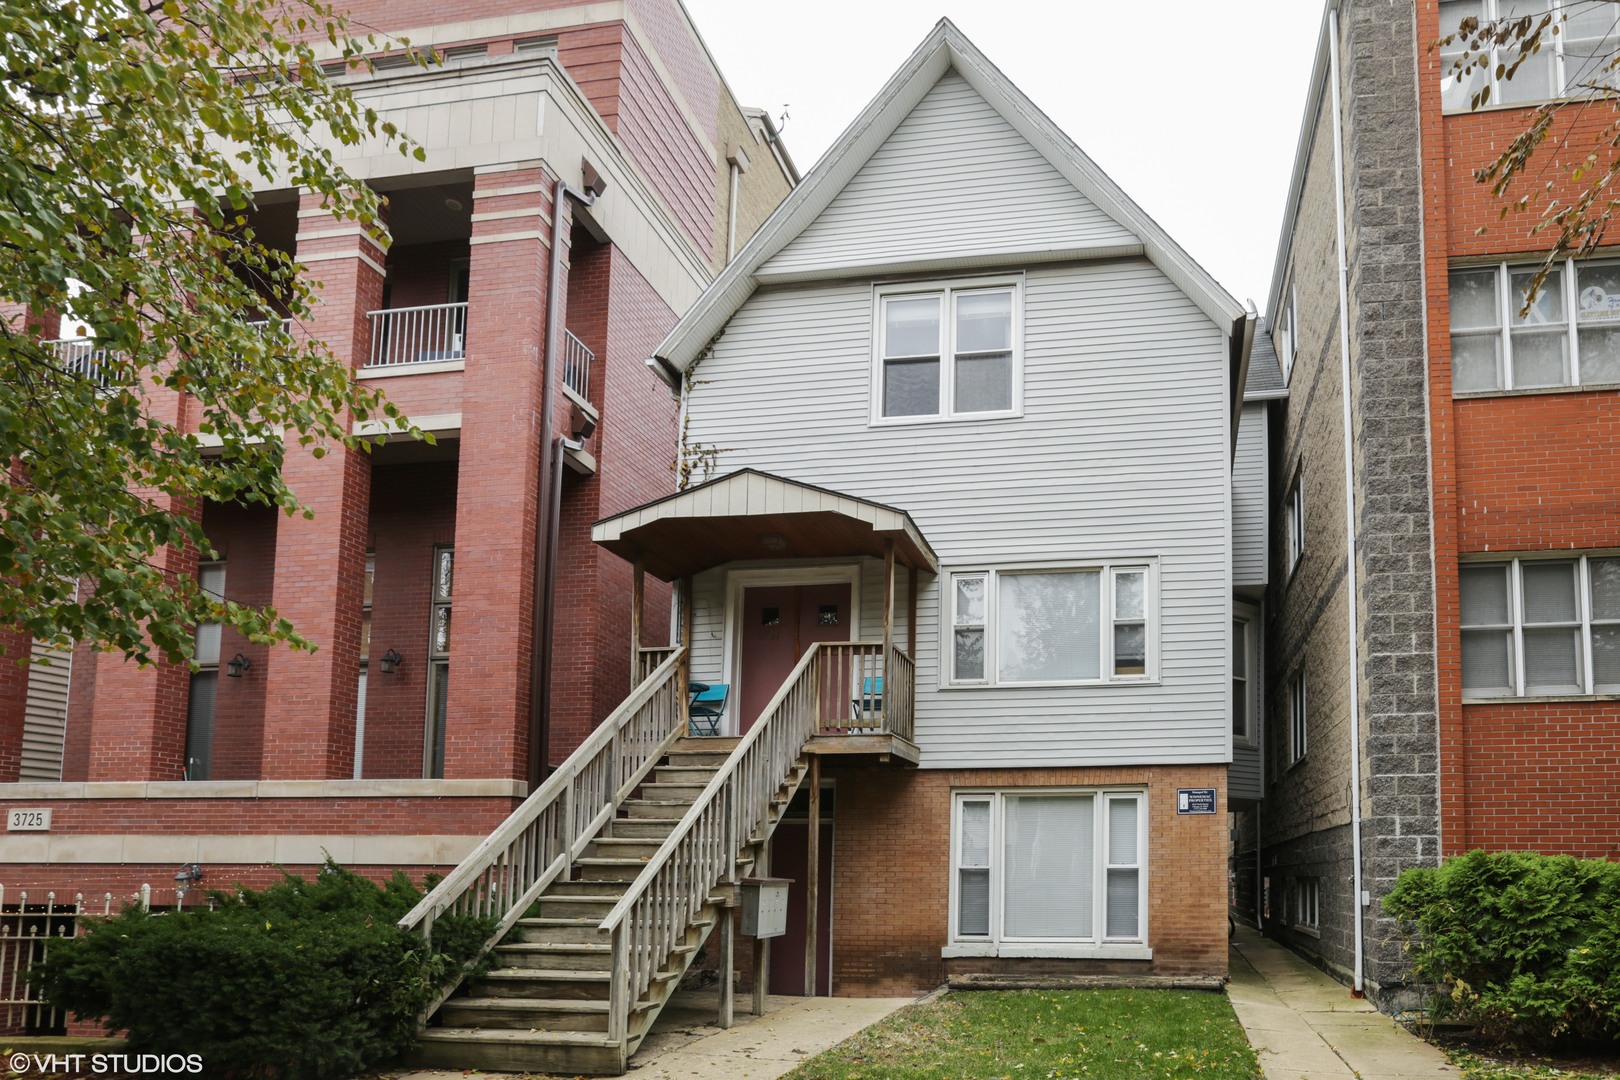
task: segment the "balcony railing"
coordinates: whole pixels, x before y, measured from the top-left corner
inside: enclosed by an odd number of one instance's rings
[[[61,367],[67,374],[85,379],[100,387],[109,386],[109,361],[114,354],[111,350],[97,347],[96,339],[76,337],[43,342],[42,344],[54,352]]]
[[[371,328],[371,348],[367,366],[394,366],[464,359],[467,303],[459,303],[388,309],[368,312]]]
[[[251,320],[247,322],[247,326],[262,335],[268,335],[274,332],[284,336],[291,336],[293,329],[293,320],[290,318],[268,319]]]
[[[595,359],[594,353],[586,346],[570,331],[565,330],[564,335],[563,368],[563,384],[585,401],[589,401],[589,381],[591,368]]]

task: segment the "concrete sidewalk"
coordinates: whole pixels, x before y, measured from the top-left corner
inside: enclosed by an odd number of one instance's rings
[[[1267,1080],[1354,1080],[1456,1080],[1460,1072],[1448,1065],[1442,1053],[1379,1012],[1365,1000],[1353,998],[1348,987],[1337,982],[1284,947],[1240,926],[1230,949],[1229,997],[1239,1020],[1257,1052]]]
[[[811,998],[770,996],[763,1017],[737,1012],[731,1030],[715,1027],[715,990],[677,993],[631,1061],[628,1076],[641,1080],[773,1080],[791,1071],[802,1061],[841,1042],[913,1001],[909,998]],[[390,1080],[466,1080],[462,1071],[417,1071],[394,1075]],[[504,1074],[479,1074],[495,1079]]]

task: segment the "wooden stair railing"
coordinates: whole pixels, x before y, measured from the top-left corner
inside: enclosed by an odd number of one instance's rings
[[[398,924],[430,941],[434,920],[447,913],[497,919],[496,927],[484,950],[493,949],[550,883],[569,877],[575,861],[628,796],[639,786],[676,740],[687,733],[686,686],[678,679],[684,648],[672,649],[620,705],[558,768]],[[424,1021],[454,991],[462,978],[458,974],[422,1014]]]

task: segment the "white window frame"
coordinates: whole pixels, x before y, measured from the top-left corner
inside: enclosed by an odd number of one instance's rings
[[[1290,282],[1286,290],[1274,344],[1278,356],[1285,386],[1289,382],[1298,350],[1298,320],[1297,287],[1294,283]]]
[[[1292,930],[1314,936],[1320,936],[1320,877],[1291,877],[1287,880],[1286,901],[1286,922]]]
[[[1149,915],[1149,801],[1144,788],[1050,788],[962,789],[953,791],[950,834],[948,944],[941,952],[945,958],[975,956],[1151,959]],[[1006,799],[1020,796],[1093,798],[1093,850],[1092,933],[1090,937],[1070,939],[1017,939],[1004,935],[1004,832]],[[961,808],[966,802],[990,802],[989,872],[990,912],[988,936],[959,935],[959,851]],[[1138,871],[1137,936],[1129,939],[1107,937],[1107,871],[1133,867]],[[1133,801],[1137,808],[1136,863],[1113,863],[1108,848],[1108,805],[1114,801]]]
[[[1549,11],[1558,13],[1542,36],[1540,52],[1552,54],[1552,80],[1555,85],[1553,96],[1508,102],[1502,100],[1500,87],[1508,80],[1496,78],[1497,69],[1513,63],[1519,53],[1516,46],[1504,48],[1490,47],[1489,62],[1484,65],[1485,81],[1491,88],[1490,98],[1479,108],[1528,108],[1543,102],[1583,96],[1582,87],[1571,85],[1571,73],[1566,70],[1565,43],[1567,26],[1562,12],[1579,4],[1585,0],[1546,0],[1546,7],[1530,15],[1536,20]],[[1459,39],[1440,53],[1442,88],[1452,72],[1452,63],[1460,54],[1463,42]],[[1503,18],[1501,0],[1480,0],[1481,23]],[[1446,105],[1442,89],[1442,111],[1447,115],[1458,115],[1474,111],[1471,106],[1472,95],[1460,105]],[[1443,19],[1440,28],[1442,37],[1457,34],[1457,26]]]
[[[1513,684],[1505,695],[1482,692],[1495,689],[1461,687],[1464,701],[1492,702],[1520,699],[1555,699],[1593,696],[1606,698],[1620,695],[1620,687],[1599,689],[1594,663],[1594,627],[1616,626],[1620,620],[1595,618],[1593,606],[1591,560],[1620,560],[1620,554],[1551,552],[1541,556],[1496,557],[1463,560],[1459,568],[1508,567],[1509,624],[1463,623],[1460,594],[1458,602],[1458,644],[1460,657],[1462,630],[1509,630],[1512,653],[1509,669]],[[1530,628],[1567,626],[1579,629],[1580,644],[1577,656],[1580,666],[1580,688],[1574,692],[1528,692],[1525,665],[1524,632],[1528,624]],[[1523,579],[1523,566],[1534,562],[1576,563],[1577,622],[1566,623],[1526,624]]]
[[[1303,465],[1296,472],[1285,498],[1283,517],[1285,526],[1286,556],[1286,573],[1291,575],[1302,559],[1306,540],[1305,525],[1305,506],[1303,480]]]
[[[1453,265],[1448,269],[1448,307],[1451,275],[1491,271],[1495,274],[1496,326],[1473,329],[1451,327],[1448,332],[1448,351],[1452,352],[1453,378],[1455,383],[1455,351],[1449,344],[1454,337],[1482,336],[1492,333],[1498,336],[1499,386],[1492,388],[1453,391],[1456,395],[1467,396],[1499,394],[1523,390],[1546,392],[1578,389],[1584,386],[1614,386],[1615,381],[1583,382],[1579,340],[1581,326],[1579,301],[1581,269],[1608,266],[1620,267],[1620,258],[1607,257],[1578,260],[1564,259],[1555,266],[1560,275],[1559,300],[1563,318],[1569,381],[1525,387],[1517,385],[1513,355],[1513,316],[1522,305],[1522,299],[1513,296],[1512,277],[1515,273],[1534,272],[1540,264],[1507,262]]]
[[[1233,715],[1232,734],[1234,746],[1254,748],[1259,745],[1261,686],[1259,655],[1259,627],[1258,610],[1246,605],[1234,605],[1232,620],[1234,637],[1232,673],[1233,691]],[[1244,637],[1244,655],[1243,674],[1239,676],[1236,661],[1236,637],[1240,634]],[[1244,730],[1241,734],[1237,731],[1236,714],[1240,694],[1244,712]]]
[[[437,728],[440,707],[438,677],[440,670],[444,671],[444,693],[447,697],[450,689],[449,676],[454,631],[453,604],[455,549],[453,545],[438,545],[433,548],[429,587],[429,619],[426,654],[427,658],[425,688],[423,774],[426,779],[441,779],[445,761],[434,762],[436,744],[441,738]],[[451,612],[450,638],[445,649],[439,650],[434,639],[439,610]],[[438,585],[440,559],[447,556],[450,560],[451,572],[450,593],[441,596]],[[446,753],[448,757],[448,741],[445,737]]]
[[[1159,583],[1157,559],[1124,559],[1079,563],[1027,564],[966,568],[947,572],[945,586],[947,599],[941,604],[942,688],[1008,688],[1155,684],[1159,679]],[[998,615],[1000,577],[1022,573],[1095,573],[1099,575],[1099,677],[1087,679],[1022,681],[1001,679],[999,670]],[[1117,574],[1139,572],[1144,574],[1145,671],[1141,674],[1114,675],[1114,585]],[[977,577],[984,578],[984,678],[975,680],[956,678],[954,638],[958,580]]]
[[[1309,699],[1305,673],[1301,669],[1291,677],[1288,684],[1287,704],[1289,719],[1287,751],[1287,763],[1290,768],[1303,760],[1308,752]]]
[[[1022,275],[966,278],[874,286],[872,309],[872,355],[870,379],[870,424],[876,426],[964,422],[1022,417],[1023,413],[1024,333],[1024,279]],[[962,293],[1008,291],[1011,296],[1011,407],[1005,410],[959,413],[954,410],[955,331],[954,298]],[[891,298],[916,298],[938,295],[941,303],[939,395],[939,411],[933,414],[889,417],[883,414],[885,367],[885,301]]]

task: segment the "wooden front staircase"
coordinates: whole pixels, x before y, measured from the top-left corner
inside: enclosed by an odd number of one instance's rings
[[[740,739],[688,738],[685,648],[672,649],[631,694],[531,796],[400,922],[430,941],[435,920],[450,915],[493,919],[495,928],[486,945],[494,967],[448,985],[426,1014],[413,1064],[457,1069],[603,1075],[620,1075],[713,929],[726,926],[738,884],[749,872],[808,771],[807,748],[815,736],[877,727],[909,738],[912,726],[913,664],[902,651],[875,642],[811,646],[758,719]]]
[[[736,748],[738,738],[685,739],[675,742],[635,795],[627,799],[575,862],[578,877],[552,882],[494,950],[496,967],[465,982],[460,992],[442,1002],[410,1063],[424,1067],[574,1074],[616,1074],[622,1071],[708,938],[733,901],[725,888],[711,893],[657,972],[648,993],[633,1004],[625,1043],[609,1038],[613,947],[610,934],[599,927]],[[772,830],[806,773],[802,763],[784,782],[767,822]],[[738,853],[739,874],[746,874],[767,834],[751,838]]]

